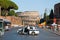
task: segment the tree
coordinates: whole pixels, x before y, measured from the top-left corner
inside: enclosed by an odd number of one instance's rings
[[[43,17],[42,20],[41,18],[39,24],[43,23],[44,21]]]
[[[44,15],[44,19],[46,22],[47,16],[46,12],[47,14],[47,9],[45,9]]]
[[[8,16],[15,16],[15,11],[14,10],[10,10],[8,14]]]
[[[18,8],[18,7],[15,3],[10,0],[0,0],[0,4],[2,12],[6,13],[5,14],[5,16],[9,14],[7,13],[11,10],[9,9],[13,9],[17,10]]]
[[[52,24],[53,22],[54,15],[53,10],[54,9],[51,9],[49,17],[49,21],[48,19],[47,24]]]
[[[14,10],[10,10],[8,14],[8,16],[17,16],[17,15]]]
[[[54,17],[53,9],[51,9],[49,17],[49,19],[53,19]]]
[[[44,20],[46,20],[46,13],[44,13]]]
[[[18,16],[15,12],[15,16],[17,17]]]
[[[46,18],[46,20],[49,20],[49,15],[47,15]]]

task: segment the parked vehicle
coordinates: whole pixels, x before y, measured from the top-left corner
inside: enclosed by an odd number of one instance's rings
[[[9,27],[7,26],[5,26],[5,31],[9,31]]]
[[[9,26],[11,25],[11,22],[10,21],[6,19],[0,18],[0,36],[4,35],[5,30],[9,28],[7,27],[5,29],[5,26]]]
[[[0,19],[0,36],[4,35],[4,23],[3,19]]]
[[[30,26],[30,29],[27,28],[29,27],[25,27],[17,30],[18,35],[19,34],[23,34],[34,35],[38,35],[39,33],[39,31],[36,27]]]

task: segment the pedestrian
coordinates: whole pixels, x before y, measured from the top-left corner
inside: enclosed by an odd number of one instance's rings
[[[60,31],[60,25],[58,25],[58,31]]]
[[[57,31],[57,26],[55,24],[54,29],[54,31]]]
[[[27,30],[28,35],[29,33],[30,27],[28,25]]]

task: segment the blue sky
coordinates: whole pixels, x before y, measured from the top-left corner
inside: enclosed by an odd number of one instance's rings
[[[42,15],[44,14],[45,8],[47,8],[47,14],[49,14],[50,10],[55,8],[54,7],[55,4],[60,2],[60,0],[11,0],[14,2],[18,5],[19,9],[18,7],[18,11],[17,9],[16,12],[20,12],[29,11],[39,11],[39,14]]]

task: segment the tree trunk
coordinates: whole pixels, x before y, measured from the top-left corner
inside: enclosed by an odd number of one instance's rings
[[[0,17],[1,15],[1,5],[0,7]]]
[[[8,14],[8,10],[5,10],[5,18]]]

